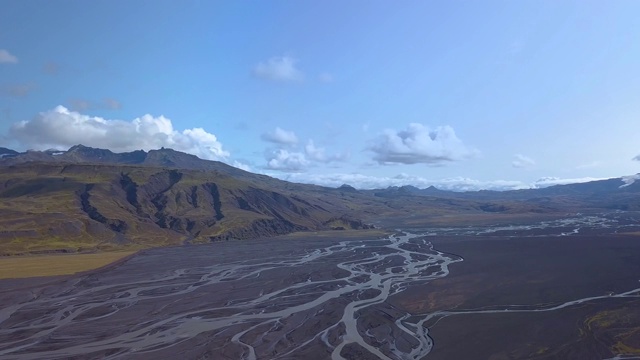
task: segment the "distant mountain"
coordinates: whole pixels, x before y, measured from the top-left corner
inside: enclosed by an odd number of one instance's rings
[[[13,165],[28,162],[46,162],[139,165],[171,168],[201,170],[220,171],[234,176],[256,178],[262,181],[272,178],[261,175],[250,173],[221,162],[201,159],[196,156],[167,148],[147,151],[139,150],[130,152],[116,153],[106,149],[93,148],[82,145],[75,145],[66,151],[52,149],[44,151],[29,151],[22,153],[7,148],[0,148],[0,166]],[[617,178],[592,182],[552,186],[540,189],[533,189],[502,191],[487,190],[460,192],[441,190],[433,186],[422,189],[409,185],[399,187],[394,186],[383,189],[367,190],[363,192],[382,197],[409,196],[431,196],[473,199],[525,200],[539,197],[565,195],[584,195],[615,191],[624,185],[621,178]],[[349,192],[358,192],[352,185],[344,184],[337,189]],[[640,186],[640,182],[636,182],[631,188],[626,190],[632,191]]]
[[[33,162],[70,163],[112,164],[129,165],[136,165],[173,168],[200,170],[222,171],[236,176],[258,178],[265,179],[265,176],[250,173],[221,162],[201,159],[196,156],[166,148],[148,151],[138,150],[130,152],[115,153],[107,149],[94,148],[82,145],[76,145],[65,151],[60,150],[32,151],[20,153],[7,149],[14,155],[0,159],[0,166],[5,166]]]
[[[67,151],[55,158],[59,161],[79,162],[98,163],[125,164],[142,164],[146,157],[147,153],[141,150],[131,152],[119,153],[113,153],[111,150],[94,148],[81,145],[77,145],[72,147]]]
[[[354,193],[358,192],[358,190],[352,186],[347,184],[344,184],[337,188],[341,191]]]
[[[431,196],[454,197],[459,197],[455,195],[461,193],[459,192],[447,191],[438,189],[433,186],[424,189],[420,189],[414,186],[408,185],[399,187],[395,186],[389,187],[385,189],[368,190],[376,196],[381,197],[411,196]]]
[[[19,154],[17,151],[2,147],[0,147],[0,158],[11,157],[17,156]]]
[[[336,188],[292,183],[244,171],[217,161],[210,161],[170,149],[116,153],[106,150],[77,145],[66,151],[55,150],[18,152],[0,147],[0,254],[61,250],[154,246],[270,236],[297,231],[335,230],[367,228],[372,223],[391,226],[417,218],[423,223],[432,219],[435,224],[462,219],[510,219],[519,214],[564,214],[571,212],[600,211],[604,209],[640,210],[640,181],[614,179],[528,190],[504,191],[450,192],[431,187],[424,189],[408,186],[374,190],[358,190],[346,184]]]
[[[249,177],[242,179],[221,171],[209,171],[150,166],[85,163],[30,162],[3,167],[0,175],[0,254],[30,252],[45,250],[70,250],[102,248],[153,246],[263,237],[302,231],[359,229],[372,227],[357,217],[349,206],[352,200],[342,198],[338,191],[313,186],[297,185],[269,178],[265,182]],[[105,160],[112,155],[104,152],[93,152],[97,156]]]
[[[524,200],[541,197],[550,196],[576,196],[595,195],[601,193],[621,192],[619,190],[629,187],[625,192],[635,192],[640,190],[640,181],[636,182],[630,181],[627,186],[620,178],[609,179],[589,182],[561,185],[556,185],[538,189],[529,189],[502,191],[490,190],[468,191],[462,192],[442,190],[438,189],[433,186],[424,189],[420,189],[413,186],[391,187],[384,189],[367,190],[365,191],[381,197],[408,196],[434,196],[456,198],[477,199],[506,200]]]
[[[15,156],[0,163],[0,165],[12,165],[20,163],[36,161],[53,162],[91,163],[110,164],[121,164],[146,165],[172,167],[178,167],[188,169],[211,169],[219,162],[205,160],[201,159],[194,155],[184,153],[169,149],[152,150],[148,152],[142,150],[138,150],[130,152],[115,153],[107,149],[102,149],[89,147],[82,145],[76,145],[65,151],[61,150],[29,151],[24,153],[20,153],[10,150]]]
[[[396,187],[379,190],[368,190],[363,192],[379,197],[396,199],[409,197],[413,198],[417,197],[472,201],[481,204],[480,208],[489,212],[529,211],[548,212],[585,208],[595,208],[640,211],[640,181],[632,181],[623,182],[621,178],[610,179],[591,182],[552,186],[540,189],[533,189],[502,191],[485,190],[462,192],[444,191],[431,187],[424,189],[417,189],[413,187]]]

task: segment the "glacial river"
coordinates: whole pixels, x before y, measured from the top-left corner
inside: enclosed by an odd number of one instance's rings
[[[354,351],[382,359],[420,359],[428,355],[434,344],[425,325],[443,317],[474,313],[553,311],[585,302],[614,297],[639,297],[640,289],[614,294],[584,298],[544,307],[508,305],[493,309],[441,311],[425,314],[409,314],[385,304],[385,300],[411,286],[447,276],[450,267],[464,259],[435,250],[426,235],[400,233],[385,239],[341,241],[254,242],[228,243],[146,251],[114,269],[32,289],[15,290],[13,303],[0,303],[0,359],[63,359],[67,358],[148,359],[172,357],[251,359],[330,358],[334,360],[342,359]]]
[[[246,359],[291,357],[315,341],[327,348],[332,359],[342,359],[341,352],[347,344],[357,344],[379,358],[421,358],[429,352],[432,343],[425,331],[416,332],[399,321],[396,328],[415,340],[416,346],[406,352],[390,339],[376,339],[388,345],[383,347],[370,345],[376,340],[359,323],[358,318],[394,294],[402,291],[415,282],[423,282],[448,275],[450,264],[463,260],[458,257],[441,253],[434,249],[428,241],[414,234],[401,234],[387,239],[367,241],[346,241],[285,258],[280,257],[234,261],[203,266],[200,258],[191,267],[179,268],[164,276],[126,281],[122,266],[109,277],[109,271],[99,276],[106,278],[92,286],[84,279],[17,304],[4,304],[0,312],[0,357],[4,359],[23,359],[64,358],[82,355],[111,358],[144,356],[160,349],[170,348],[203,334],[224,340],[220,348],[231,347],[230,353]],[[305,328],[310,317],[323,317],[323,312],[333,312],[341,309],[340,317],[311,332]],[[287,341],[287,334],[298,330],[307,334],[295,342]],[[116,326],[118,322],[130,322],[133,317],[137,321],[129,327]],[[277,278],[281,273],[294,279],[282,280]],[[311,269],[298,278],[298,270]],[[259,288],[257,296],[250,291]],[[211,305],[206,302],[206,297],[211,297]],[[329,277],[318,273],[332,273]],[[266,344],[265,338],[274,338]],[[265,286],[259,287],[262,278]]]

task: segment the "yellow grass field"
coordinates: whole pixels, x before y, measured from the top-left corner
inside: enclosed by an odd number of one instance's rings
[[[122,251],[118,252],[111,252],[87,254],[75,254],[30,256],[24,257],[12,257],[0,258],[0,279],[21,278],[47,276],[67,275],[98,268],[104,266],[135,253],[135,251]]]

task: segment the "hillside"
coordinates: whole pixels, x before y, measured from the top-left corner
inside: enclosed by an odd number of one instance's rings
[[[153,246],[270,236],[297,231],[339,228],[367,228],[365,223],[348,215],[351,211],[348,201],[341,201],[339,197],[327,198],[327,194],[308,191],[303,196],[283,186],[271,187],[237,179],[221,172],[121,165],[26,163],[5,167],[0,179],[0,252],[6,253],[58,249],[78,250],[119,246]]]
[[[108,150],[90,148],[79,145],[67,151],[26,152],[18,153],[5,148],[0,163],[0,254],[31,253],[45,251],[89,251],[97,249],[134,248],[172,245],[273,236],[298,231],[307,231],[369,228],[373,224],[388,226],[415,221],[440,224],[463,221],[496,221],[521,216],[551,215],[602,209],[640,210],[640,183],[635,183],[621,188],[622,182],[618,179],[590,183],[558,186],[536,190],[454,193],[433,188],[421,189],[407,187],[362,191],[347,185],[334,189],[311,185],[291,183],[241,170],[220,162],[203,160],[191,155],[167,149],[116,154]]]

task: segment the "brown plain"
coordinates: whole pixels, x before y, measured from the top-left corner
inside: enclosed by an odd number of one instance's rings
[[[135,251],[119,251],[117,252],[94,253],[88,254],[62,254],[20,257],[12,257],[0,258],[0,279],[20,278],[67,275],[95,269],[106,266],[112,263],[135,253]]]

